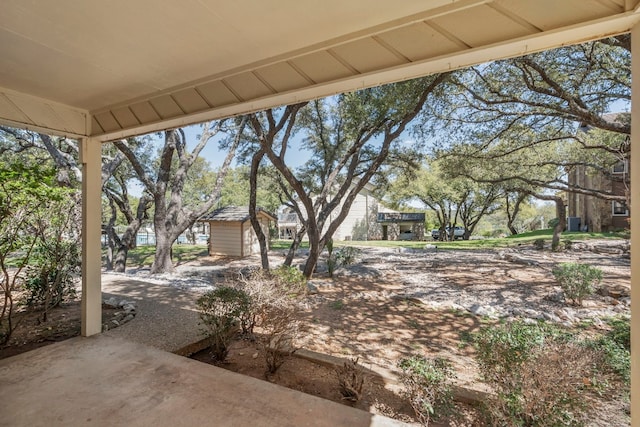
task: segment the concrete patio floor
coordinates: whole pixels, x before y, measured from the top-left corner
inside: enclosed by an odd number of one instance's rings
[[[5,359],[0,361],[0,426],[116,426],[120,425],[137,426],[330,426],[401,426],[405,424],[389,419],[205,364],[142,344],[103,334],[87,338],[78,337]]]

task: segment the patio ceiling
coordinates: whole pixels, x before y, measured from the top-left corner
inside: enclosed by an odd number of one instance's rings
[[[419,76],[626,32],[640,20],[637,0],[304,0],[236,0],[232,1],[196,0],[161,2],[154,0],[114,0],[107,2],[92,0],[3,0],[0,22],[0,123],[71,136],[92,136],[103,141],[214,119]]]

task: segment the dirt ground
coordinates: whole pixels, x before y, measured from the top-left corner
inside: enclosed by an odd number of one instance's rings
[[[562,253],[541,252],[529,247],[504,250],[456,251],[381,249],[373,248],[363,249],[361,261],[351,267],[338,270],[332,279],[320,268],[311,283],[313,291],[306,297],[301,315],[302,333],[297,347],[346,359],[356,357],[369,372],[364,398],[355,407],[414,423],[411,407],[400,397],[398,384],[388,379],[397,376],[399,359],[413,355],[438,356],[454,361],[459,385],[476,390],[488,390],[479,381],[470,335],[484,325],[520,317],[538,318],[555,313],[560,314],[568,305],[557,298],[558,290],[551,271],[560,262],[583,262],[602,268],[604,275],[602,287],[610,291],[588,298],[582,308],[573,309],[571,327],[584,333],[599,333],[606,327],[601,320],[609,316],[629,313],[630,266],[627,243],[601,242],[578,247]],[[0,358],[71,336],[79,334],[79,303],[73,302],[55,310],[47,324],[40,324],[34,319],[26,319],[14,336],[11,346],[0,350]],[[334,370],[292,356],[269,380],[281,385],[344,403],[339,395]],[[259,265],[259,258],[237,259],[203,258],[179,267],[177,276],[217,285],[240,270]],[[234,343],[224,368],[264,379],[264,359],[254,341],[240,339]],[[623,402],[603,409],[589,426],[596,427],[630,425]],[[282,254],[272,253],[272,267],[282,262]],[[207,350],[193,357],[209,363]],[[471,425],[464,420],[457,425]],[[181,282],[185,292],[191,291]],[[296,262],[302,262],[303,253]]]
[[[46,322],[42,320],[41,312],[18,310],[14,318],[14,322],[18,322],[18,326],[15,330],[7,346],[0,348],[0,359],[12,356],[63,340],[80,335],[81,329],[81,303],[78,297],[50,310]],[[118,309],[103,307],[103,323],[107,322]]]
[[[399,359],[413,355],[444,357],[454,362],[459,385],[472,390],[489,391],[479,380],[474,347],[468,343],[471,334],[483,326],[518,317],[539,316],[564,309],[568,305],[557,298],[559,289],[550,271],[561,262],[581,262],[600,267],[604,274],[602,288],[611,291],[588,298],[583,307],[574,309],[575,321],[571,327],[585,334],[601,333],[606,327],[602,320],[609,316],[629,313],[630,264],[625,247],[603,242],[601,246],[585,246],[561,253],[542,252],[529,248],[495,251],[409,251],[366,249],[360,263],[338,272],[333,280],[320,270],[311,283],[317,291],[308,296],[301,317],[303,332],[298,344],[302,348],[347,359],[357,357],[366,369],[386,372],[392,377],[397,376]],[[294,357],[289,359],[276,375],[268,379],[282,385],[341,402],[334,371]],[[372,372],[369,377],[370,387],[356,407],[410,422],[416,422],[411,409],[401,397],[399,387]],[[237,341],[223,367],[265,380],[264,359],[256,345],[246,341]],[[593,419],[590,426],[629,426],[624,403],[615,402],[602,408],[600,416]],[[198,360],[212,362],[206,350],[195,356]],[[471,312],[479,306],[491,315],[476,315]],[[202,259],[197,265],[214,265],[219,261]],[[463,405],[462,410],[469,416],[472,409]],[[468,417],[457,425],[471,425]]]

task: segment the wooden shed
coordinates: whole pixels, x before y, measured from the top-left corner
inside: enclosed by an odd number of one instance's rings
[[[259,242],[251,224],[248,207],[241,207],[230,206],[217,209],[201,217],[199,221],[205,222],[209,222],[209,255],[224,255],[240,257],[248,256],[260,252]],[[264,210],[259,208],[257,211],[257,216],[262,228],[264,235],[269,236],[269,222],[277,220],[274,216]]]

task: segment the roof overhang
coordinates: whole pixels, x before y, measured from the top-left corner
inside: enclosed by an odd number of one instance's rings
[[[91,136],[104,141],[216,119],[416,77],[627,32],[640,21],[637,0],[407,0],[400,2],[362,0],[276,1],[239,0],[232,2],[197,0],[158,3],[153,0],[115,0],[111,2],[60,0],[56,2],[9,0],[4,3],[0,21],[0,123],[73,137]]]

